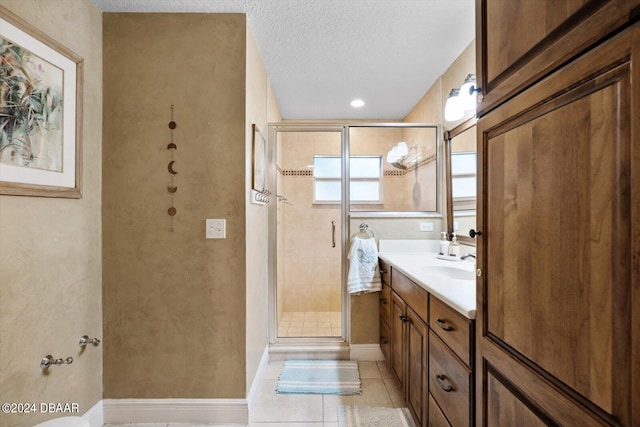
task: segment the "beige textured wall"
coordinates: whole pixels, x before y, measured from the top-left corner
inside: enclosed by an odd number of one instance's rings
[[[252,173],[251,156],[247,155],[245,160],[246,176],[246,252],[246,381],[247,393],[253,383],[261,358],[269,342],[268,320],[268,238],[267,205],[250,204],[250,191],[252,184]],[[267,123],[281,120],[279,110],[263,63],[254,37],[248,25],[246,25],[246,139],[245,137],[246,153],[252,153],[252,126],[253,122],[267,139]],[[276,203],[274,196],[271,203]]]
[[[79,404],[79,413],[83,414],[102,398],[102,346],[80,349],[78,342],[82,334],[102,338],[101,285],[101,191],[102,25],[100,11],[88,0],[1,0],[0,4],[84,58],[83,159],[82,200],[0,196],[0,362],[0,402],[75,402]],[[0,414],[0,426],[27,427],[60,414]],[[52,367],[46,375],[39,368],[40,359],[47,354],[65,358],[70,355],[75,359],[72,365]]]
[[[104,16],[104,88],[103,203],[104,389],[104,398],[243,398],[246,393],[246,222],[245,218],[246,140],[245,102],[246,16],[237,14],[109,14]],[[172,156],[166,148],[169,138],[170,105],[174,104],[177,179],[175,231],[170,230],[167,164]],[[205,240],[205,218],[226,218],[228,237],[224,240]]]

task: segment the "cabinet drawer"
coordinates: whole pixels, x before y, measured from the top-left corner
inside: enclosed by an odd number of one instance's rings
[[[458,356],[464,362],[471,367],[471,358],[473,353],[471,351],[473,335],[472,330],[472,321],[466,318],[432,295],[430,297],[430,307],[429,324],[431,328]]]
[[[379,268],[381,276],[382,282],[388,285],[389,286],[391,286],[391,267],[388,263],[381,259],[379,259]]]
[[[446,418],[435,401],[432,395],[429,393],[429,418],[428,427],[451,427]]]
[[[431,330],[429,336],[429,390],[436,402],[452,425],[459,427],[471,425],[470,403],[472,382],[470,369],[459,361],[456,357]]]
[[[390,326],[381,316],[380,321],[380,346],[381,350],[385,357],[388,366],[390,366],[389,361],[390,363],[390,351],[391,339]]]
[[[428,292],[414,282],[402,273],[394,268],[392,276],[392,288],[416,313],[425,323],[428,323]]]
[[[379,302],[380,317],[385,320],[389,325],[390,323],[391,299],[391,288],[383,283]]]

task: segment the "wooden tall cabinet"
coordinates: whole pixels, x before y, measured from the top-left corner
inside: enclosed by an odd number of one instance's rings
[[[478,227],[482,233],[477,244],[478,253],[477,362],[476,422],[478,426],[535,425],[587,426],[598,425],[639,426],[640,418],[640,24],[634,24],[640,1],[504,1],[478,0],[480,69],[484,85],[478,125],[479,186]],[[518,23],[533,18],[544,21],[518,27]]]

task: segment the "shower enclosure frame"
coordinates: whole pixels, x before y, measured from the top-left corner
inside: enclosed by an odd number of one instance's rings
[[[348,261],[346,257],[349,239],[349,220],[353,218],[441,218],[445,220],[443,212],[443,184],[444,179],[443,160],[442,128],[441,124],[388,122],[326,123],[304,122],[286,123],[268,123],[267,153],[268,157],[268,187],[277,193],[277,136],[279,132],[341,132],[341,187],[342,195],[340,204],[341,232],[340,240],[341,256],[341,320],[342,335],[333,337],[278,337],[277,294],[277,195],[274,193],[274,201],[268,204],[268,277],[269,294],[268,321],[270,347],[287,346],[298,346],[331,347],[335,346],[348,347],[350,342],[351,318],[350,296],[346,288],[348,269]],[[393,212],[351,211],[349,180],[350,137],[349,132],[351,128],[363,128],[361,127],[398,128],[434,128],[436,132],[436,211],[406,212]]]

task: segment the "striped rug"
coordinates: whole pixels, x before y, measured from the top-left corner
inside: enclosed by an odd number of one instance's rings
[[[338,423],[339,427],[416,427],[408,409],[409,408],[396,408],[376,407],[356,406],[350,405],[348,406],[339,406],[338,411]]]
[[[315,394],[354,395],[361,394],[361,383],[358,368],[357,361],[329,360],[291,360],[285,361],[283,370],[279,377],[276,389],[277,393]]]

